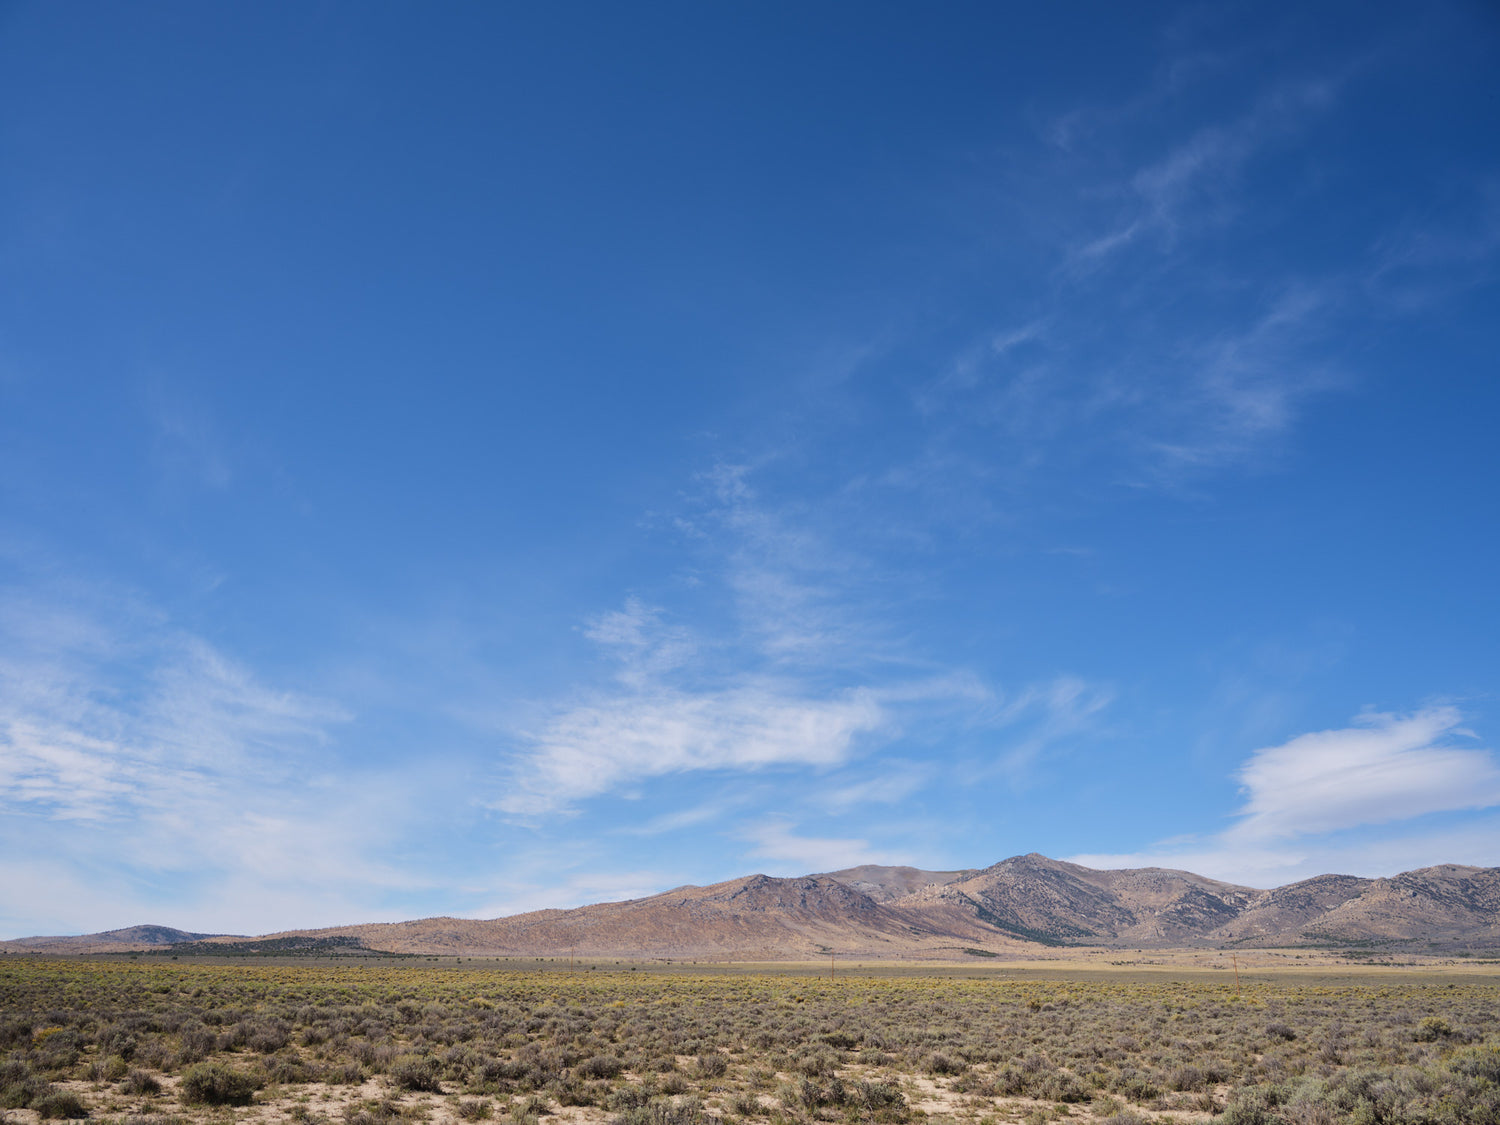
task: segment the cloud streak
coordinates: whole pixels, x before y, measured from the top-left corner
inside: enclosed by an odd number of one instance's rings
[[[1280,746],[1257,750],[1237,774],[1248,797],[1228,838],[1236,842],[1266,841],[1331,832],[1362,825],[1387,823],[1439,812],[1480,809],[1500,805],[1500,771],[1490,751],[1449,746],[1447,739],[1463,736],[1461,714],[1453,707],[1434,707],[1409,715],[1374,713],[1360,716],[1354,727],[1304,734]]]
[[[709,502],[692,527],[715,566],[698,570],[729,596],[735,616],[712,634],[678,625],[667,611],[636,596],[588,621],[583,630],[614,668],[611,684],[555,702],[531,728],[516,731],[501,787],[489,806],[517,822],[535,824],[544,814],[575,810],[583,800],[625,792],[643,781],[683,774],[830,771],[885,748],[912,723],[930,723],[961,714],[968,723],[1024,730],[1008,753],[1008,768],[1019,769],[1086,724],[1108,701],[1107,693],[1070,676],[1005,697],[971,674],[950,670],[914,674],[917,663],[883,637],[878,605],[862,604],[857,583],[845,579],[864,565],[758,499],[745,466],[721,465],[706,476]],[[872,801],[894,801],[923,782],[908,770],[901,781],[836,783],[829,807],[837,811]]]
[[[1373,841],[1355,838],[1362,830],[1444,813],[1472,813],[1500,807],[1500,766],[1488,749],[1452,745],[1454,739],[1473,740],[1457,708],[1436,705],[1408,715],[1369,713],[1358,716],[1351,727],[1309,733],[1254,752],[1236,772],[1245,798],[1234,825],[1210,839],[1178,838],[1137,853],[1077,855],[1072,861],[1095,867],[1169,866],[1258,886],[1334,871],[1372,876],[1389,874],[1437,862],[1500,863],[1500,848],[1492,816],[1486,826],[1428,829]]]
[[[24,591],[0,590],[0,845],[11,858],[0,882],[0,900],[23,905],[29,919],[51,919],[52,927],[99,926],[102,904],[116,903],[112,924],[176,919],[189,927],[261,932],[280,923],[303,925],[382,913],[374,901],[383,889],[420,889],[427,881],[378,857],[414,814],[415,778],[392,779],[375,770],[342,777],[330,752],[350,714],[330,700],[274,688],[236,661],[121,589],[35,581]],[[15,924],[0,909],[0,929]]]
[[[1130,199],[1126,217],[1111,230],[1088,240],[1071,255],[1069,268],[1093,268],[1153,235],[1161,249],[1170,250],[1185,230],[1223,219],[1233,211],[1229,193],[1246,164],[1269,145],[1304,128],[1310,117],[1332,104],[1339,84],[1335,79],[1280,83],[1262,95],[1250,110],[1234,121],[1202,128],[1158,160],[1135,170],[1122,190]]]
[[[626,782],[690,771],[721,770],[755,771],[775,766],[829,767],[848,759],[857,737],[879,731],[890,721],[875,692],[858,688],[819,698],[804,694],[794,682],[756,677],[726,690],[699,692],[663,689],[600,699],[563,711],[531,738],[508,791],[494,803],[503,812],[523,816],[540,814],[612,790]]]

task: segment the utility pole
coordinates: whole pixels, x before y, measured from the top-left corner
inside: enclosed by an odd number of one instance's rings
[[[834,980],[835,970],[835,963],[834,961],[835,955],[834,951],[830,950],[830,980]]]
[[[1232,961],[1235,975],[1236,991],[1236,996],[1240,997],[1240,983],[1237,965],[1237,955],[1232,954]]]

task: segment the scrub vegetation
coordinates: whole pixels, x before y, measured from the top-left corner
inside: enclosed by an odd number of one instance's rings
[[[780,974],[487,969],[380,963],[273,965],[15,959],[0,963],[0,1112],[10,1125],[86,1116],[123,1125],[180,1125],[259,1121],[317,1125],[403,1125],[407,1122],[488,1121],[501,1125],[764,1125],[1047,1122],[1219,1121],[1224,1125],[1447,1124],[1500,1121],[1500,991],[1493,977],[1379,974],[1264,978],[1235,989],[1223,981],[1092,972],[1054,979],[853,974],[834,980]]]

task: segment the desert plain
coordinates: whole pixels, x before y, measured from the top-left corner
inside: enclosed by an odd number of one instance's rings
[[[498,1125],[865,1125],[1219,1121],[1227,1125],[1495,1122],[1500,1119],[1500,962],[1471,956],[1413,957],[1399,965],[1362,965],[1337,952],[1069,949],[1049,959],[940,962],[781,961],[772,963],[554,958],[505,959],[339,954],[267,957],[140,954],[0,957],[0,1108],[7,1125],[83,1117],[123,1125],[384,1125],[494,1122]]]

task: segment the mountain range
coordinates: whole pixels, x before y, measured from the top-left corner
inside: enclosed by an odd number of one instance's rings
[[[479,920],[446,917],[282,932],[255,937],[191,933],[160,926],[139,926],[84,936],[24,938],[0,943],[6,952],[77,953],[167,950],[176,953],[286,953],[331,951],[469,956],[769,960],[837,955],[862,958],[949,959],[972,955],[1027,956],[1055,947],[1154,949],[1171,948],[1339,947],[1428,952],[1500,948],[1500,869],[1441,864],[1382,879],[1328,874],[1269,890],[1234,885],[1183,871],[1155,868],[1101,871],[1031,853],[981,869],[937,871],[871,865],[793,878],[751,875],[708,886],[686,886],[645,898]]]

